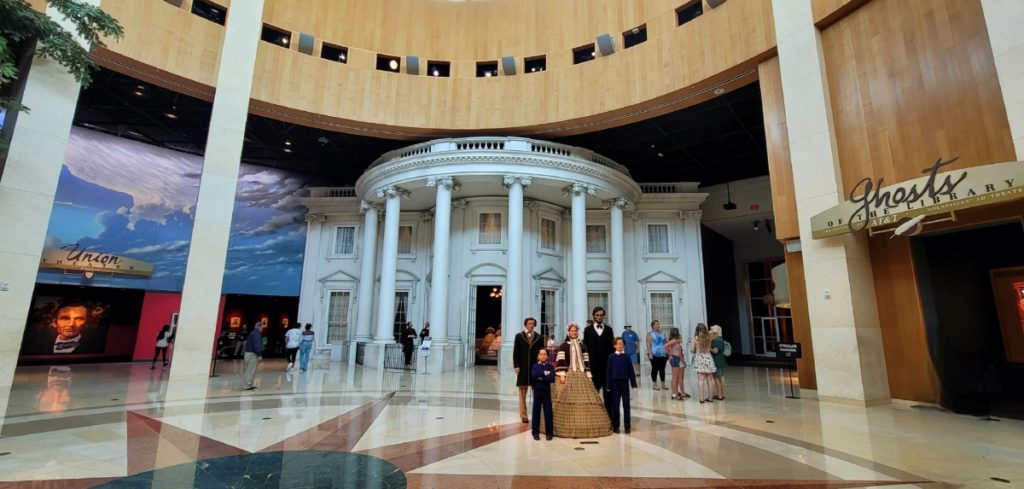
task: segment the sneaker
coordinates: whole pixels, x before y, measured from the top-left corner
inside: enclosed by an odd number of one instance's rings
[[[656,383],[652,386],[652,389],[656,391],[660,389]]]
[[[244,389],[241,390],[247,391],[256,390],[256,386],[252,385],[242,388]]]
[[[287,366],[287,370],[289,370],[289,371],[293,369],[294,363],[290,362]]]

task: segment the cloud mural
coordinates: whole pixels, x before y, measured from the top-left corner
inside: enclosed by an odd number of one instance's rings
[[[148,278],[111,277],[99,275],[87,281],[82,275],[43,270],[37,280],[44,283],[82,284],[170,291],[181,291],[189,249],[203,158],[76,127],[72,130],[47,233],[46,249],[54,249],[73,243],[98,251],[120,255],[153,263],[155,272]],[[298,200],[308,183],[304,178],[280,170],[241,164],[223,287],[224,293],[298,296],[305,242],[304,208]]]

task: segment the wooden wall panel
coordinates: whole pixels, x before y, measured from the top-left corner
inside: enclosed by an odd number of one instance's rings
[[[979,1],[873,0],[822,31],[822,39],[835,132],[844,187],[847,194],[858,180],[868,176],[894,182],[915,178],[939,157],[960,156],[955,169],[1014,159],[1014,151]],[[924,340],[924,323],[908,243],[905,239],[871,238],[870,251],[891,392],[893,398],[937,402],[939,389]]]
[[[788,276],[794,339],[802,345],[803,358],[797,360],[797,368],[799,376],[799,386],[803,389],[817,389],[813,347],[803,263],[802,258],[802,252],[792,253],[786,252],[785,257]]]
[[[148,67],[209,87],[215,86],[225,27],[191,14],[188,10],[176,7],[163,1],[115,0],[102,0],[101,8],[119,21],[125,30],[125,38],[120,41],[107,40],[107,50],[142,67]],[[116,66],[110,67],[119,71],[127,71]],[[128,71],[133,77],[140,75]]]
[[[790,155],[780,68],[778,56],[760,63],[758,67],[769,168],[776,239],[782,240],[799,238],[799,228]]]

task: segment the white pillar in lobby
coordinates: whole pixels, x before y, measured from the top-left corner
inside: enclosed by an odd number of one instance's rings
[[[688,324],[682,325],[681,330],[688,335],[692,335],[694,327],[699,321],[711,326],[716,319],[707,317],[705,289],[703,255],[700,221],[702,217],[702,210],[685,210],[680,212],[683,228],[683,245],[680,250],[685,257],[686,282],[685,287],[686,293],[684,301],[685,309],[688,314]]]
[[[358,286],[358,298],[356,315],[357,319],[354,340],[358,343],[365,343],[372,340],[372,326],[376,264],[377,239],[379,216],[379,205],[365,201],[360,202],[360,211],[364,216],[362,239],[360,254],[360,276]]]
[[[509,193],[508,246],[506,280],[506,285],[503,292],[504,323],[502,327],[502,345],[500,365],[511,366],[511,353],[513,346],[515,334],[522,330],[523,316],[522,312],[523,298],[523,236],[524,188],[532,183],[532,179],[528,176],[509,175],[503,177],[503,183]]]
[[[610,323],[616,330],[621,332],[623,327],[626,323],[625,271],[623,213],[629,202],[625,199],[620,197],[606,202],[610,209],[611,259],[611,292],[609,318]]]
[[[566,192],[571,194],[571,300],[568,320],[578,322],[581,326],[581,333],[586,320],[590,317],[587,307],[586,262],[586,194],[595,194],[595,189],[591,186],[580,183],[575,183],[565,189]]]
[[[811,238],[810,217],[837,204],[844,198],[820,36],[814,24],[810,0],[772,0],[796,198],[811,326],[815,355],[819,397],[824,400],[850,401],[870,405],[889,401],[889,391],[866,235],[862,234],[816,240]]]
[[[378,296],[377,325],[372,342],[366,346],[363,365],[382,369],[384,364],[385,345],[394,343],[394,333],[395,295],[397,264],[398,239],[400,216],[400,199],[409,195],[407,190],[393,186],[388,186],[378,191],[376,196],[385,198],[385,210],[383,240],[381,248],[381,265],[380,284]]]
[[[303,324],[310,323],[316,326],[316,311],[320,298],[317,292],[319,272],[319,264],[322,259],[320,253],[320,248],[322,237],[322,230],[323,224],[326,220],[326,216],[322,214],[316,214],[308,213],[305,219],[307,224],[306,239],[303,261],[303,272],[300,284],[300,300],[296,322],[301,328]]]
[[[1024,160],[1024,29],[1021,29],[1021,21],[1024,17],[1024,2],[1017,0],[980,0],[986,24],[999,83],[1001,90],[1008,119],[1011,136],[1014,142],[1017,160]]]
[[[29,311],[51,212],[81,84],[53,59],[36,57],[21,75],[26,78],[21,100],[32,111],[7,115],[7,125],[15,124],[4,163],[0,167],[0,228],[5,230],[0,236],[0,390],[0,418],[6,410],[7,392],[12,383]],[[74,33],[74,28],[51,5],[45,12],[62,26]],[[91,5],[99,5],[99,0],[88,0]]]
[[[224,271],[255,61],[262,23],[264,0],[254,0],[241,9],[234,9],[227,22],[217,77],[217,88],[212,110],[183,288],[179,321],[169,382],[207,379],[217,326]]]
[[[427,358],[429,372],[441,372],[453,369],[455,352],[448,344],[448,300],[451,217],[451,201],[452,191],[459,188],[457,181],[451,177],[432,177],[427,179],[427,187],[436,187],[434,218],[433,256],[431,272],[431,283],[429,309],[429,318],[432,350]],[[445,361],[448,356],[452,356],[451,360]]]

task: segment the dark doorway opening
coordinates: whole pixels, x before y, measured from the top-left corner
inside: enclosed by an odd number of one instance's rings
[[[915,238],[912,243],[914,260],[924,313],[929,352],[941,385],[940,404],[956,412],[972,414],[1024,418],[1024,363],[1015,363],[1007,359],[1006,346],[997,308],[997,294],[993,291],[994,275],[1008,268],[1024,266],[1024,228],[1017,222]],[[1005,294],[998,293],[999,300],[1006,300]],[[1022,300],[1011,295],[1007,300]]]
[[[475,322],[476,358],[474,362],[478,365],[488,365],[497,364],[497,357],[501,347],[502,310],[503,288],[499,285],[484,285],[476,287]]]

